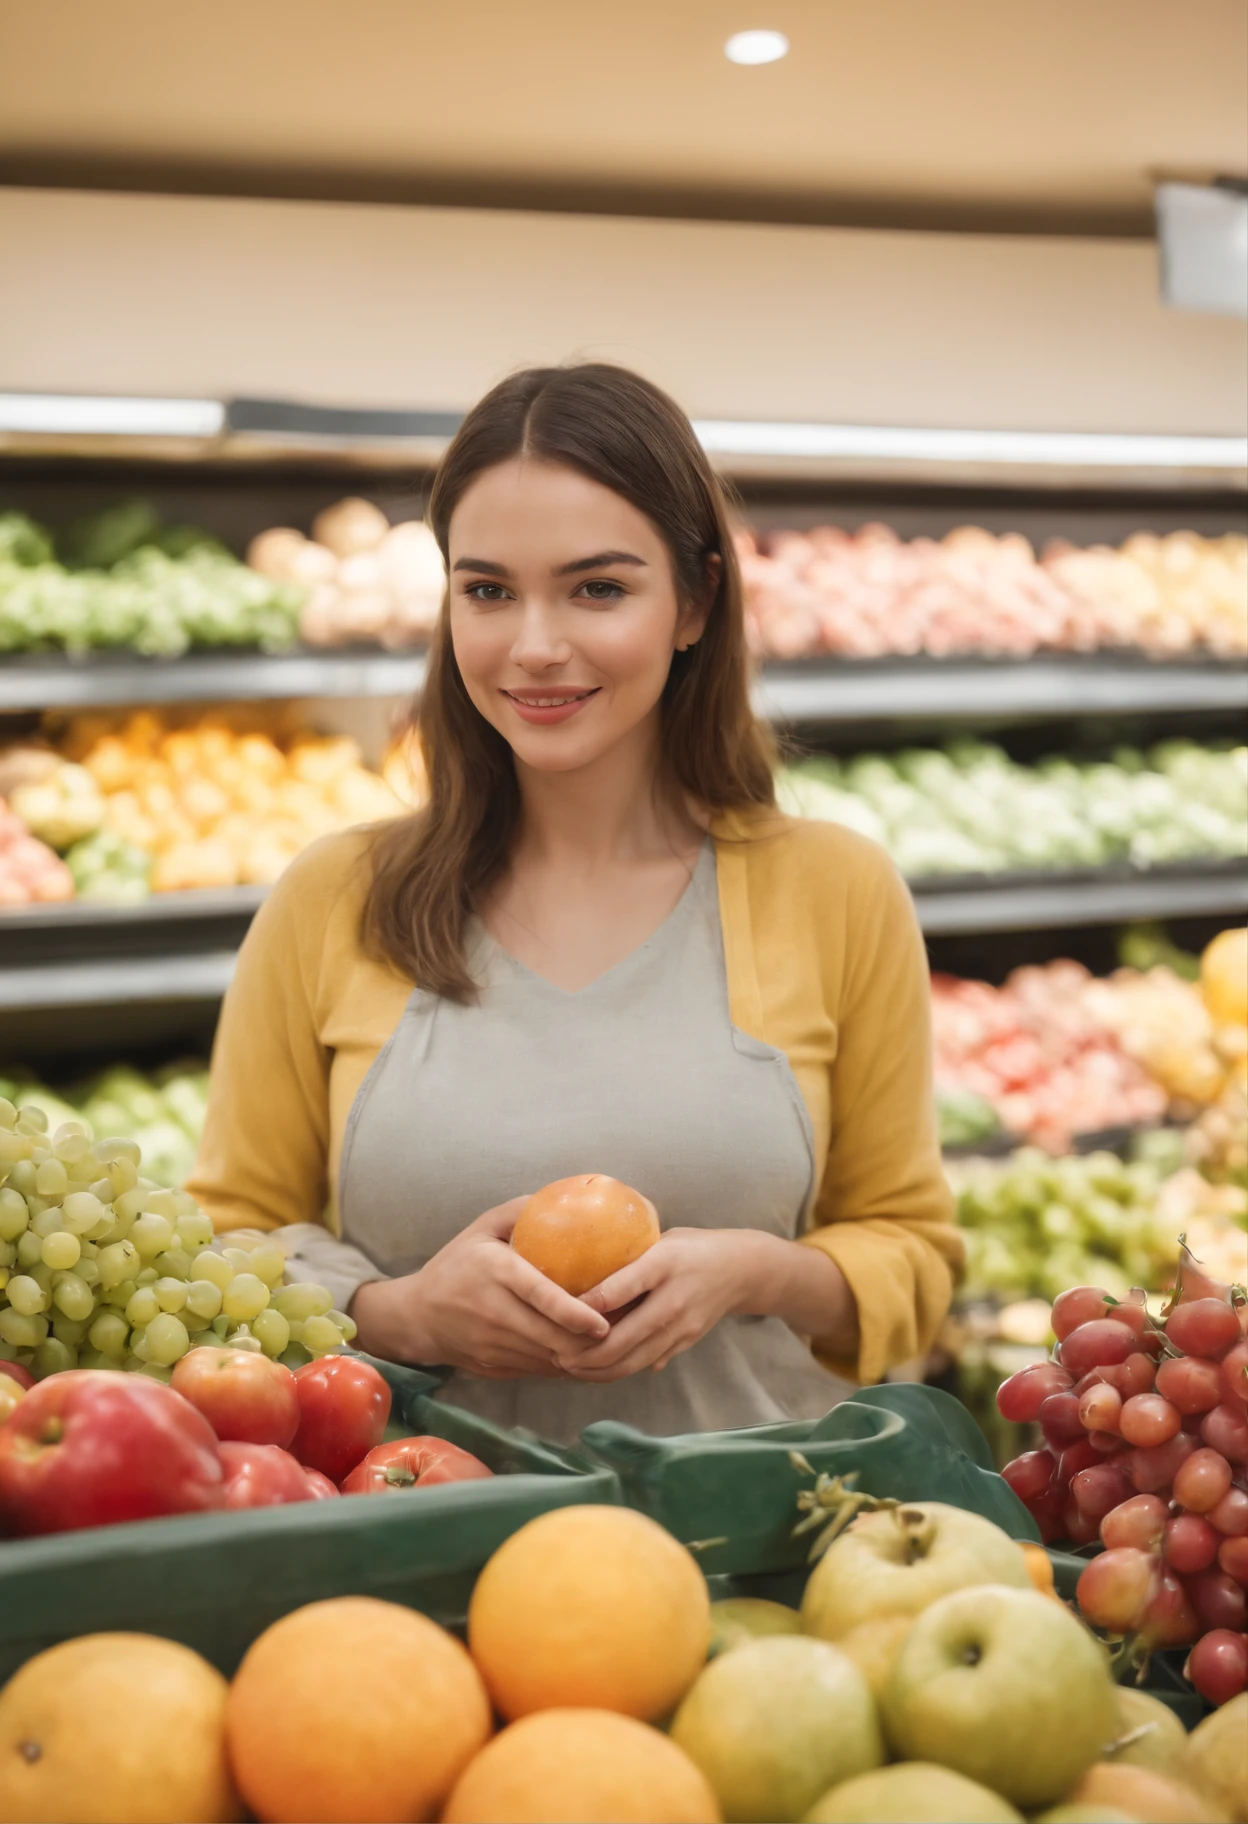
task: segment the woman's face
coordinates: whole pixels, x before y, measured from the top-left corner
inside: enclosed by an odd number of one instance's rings
[[[655,717],[674,651],[698,637],[707,609],[681,607],[667,546],[644,514],[614,492],[564,465],[518,458],[485,471],[462,495],[449,525],[450,627],[453,650],[468,693],[478,710],[506,739],[521,764],[541,771],[571,771],[589,765]]]

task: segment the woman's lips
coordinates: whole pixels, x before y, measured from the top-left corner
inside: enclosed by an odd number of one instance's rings
[[[503,693],[523,720],[532,724],[549,725],[565,721],[577,713],[597,692],[598,686],[584,691],[527,691],[521,694],[504,689]]]

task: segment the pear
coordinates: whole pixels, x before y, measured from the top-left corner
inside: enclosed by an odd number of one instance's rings
[[[1187,1779],[1239,1824],[1248,1824],[1248,1691],[1228,1701],[1200,1723],[1187,1740]]]
[[[1021,1814],[996,1793],[941,1766],[921,1761],[887,1766],[845,1782],[826,1793],[806,1815],[805,1824],[1021,1824]]]

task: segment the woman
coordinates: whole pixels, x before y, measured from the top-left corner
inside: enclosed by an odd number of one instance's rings
[[[593,364],[517,373],[470,413],[439,468],[429,512],[450,577],[419,716],[432,796],[420,815],[322,841],[288,870],[253,924],[222,1012],[207,1125],[191,1189],[220,1227],[301,1224],[286,1243],[358,1322],[358,1345],[388,1358],[451,1367],[443,1398],[566,1441],[593,1418],[617,1417],[658,1435],[820,1414],[846,1392],[842,1376],[869,1382],[928,1346],[947,1307],[959,1250],[933,1128],[925,954],[906,889],[882,851],[842,827],[790,821],[774,808],[770,747],[749,709],[741,588],[721,491],[685,417],[663,393],[625,369]],[[656,1203],[665,1233],[647,1255],[578,1300],[513,1254],[507,1239],[526,1195],[553,1179],[593,1170],[625,1180]]]

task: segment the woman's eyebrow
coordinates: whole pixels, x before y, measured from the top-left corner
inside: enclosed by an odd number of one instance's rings
[[[505,565],[489,560],[483,560],[467,556],[456,561],[453,567],[453,571],[475,571],[502,577],[509,577],[512,573]]]
[[[574,574],[578,572],[618,564],[646,567],[646,560],[640,556],[620,551],[606,551],[579,560],[575,560],[558,567],[552,574],[559,576]]]

